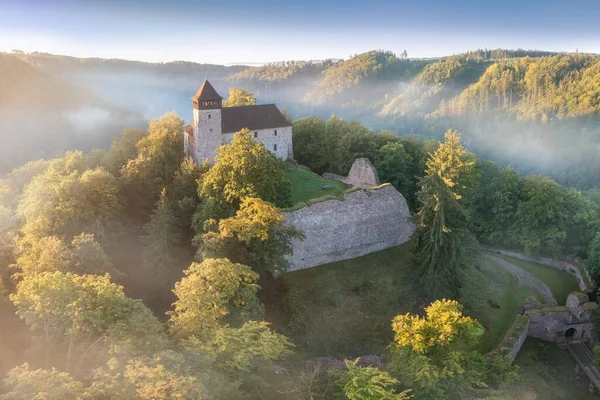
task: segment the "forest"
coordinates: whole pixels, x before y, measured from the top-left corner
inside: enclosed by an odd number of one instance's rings
[[[343,366],[311,364],[312,353],[303,343],[295,344],[286,334],[296,323],[293,308],[278,319],[272,310],[292,300],[282,287],[291,240],[304,234],[285,224],[280,208],[292,205],[291,182],[285,178],[285,165],[244,130],[237,133],[232,143],[222,147],[214,165],[196,165],[182,155],[183,120],[173,113],[151,120],[146,130],[125,129],[108,150],[71,151],[58,158],[30,162],[13,170],[0,186],[0,249],[2,358],[0,370],[4,376],[1,399],[57,398],[66,399],[138,398],[143,399],[191,398],[206,399],[284,398],[305,399],[428,399],[501,398],[519,373],[505,357],[476,350],[485,328],[464,312],[459,300],[465,278],[476,264],[479,243],[521,249],[527,253],[584,258],[593,277],[600,280],[600,196],[595,192],[563,188],[552,179],[536,175],[522,176],[512,167],[500,167],[464,149],[459,132],[448,130],[442,142],[373,131],[353,119],[306,117],[293,122],[296,161],[315,170],[346,174],[354,158],[371,158],[383,181],[390,182],[404,195],[420,224],[412,246],[411,301],[425,301],[425,314],[398,314],[385,329],[393,338],[381,361],[364,363],[358,354],[345,353]]]
[[[433,60],[413,59],[387,51],[372,51],[341,60],[275,63],[253,68],[172,63],[163,65],[94,59],[82,63],[73,58],[43,54],[0,54],[0,68],[13,74],[5,82],[22,82],[20,97],[2,97],[2,112],[75,111],[83,102],[113,115],[94,141],[85,136],[77,143],[66,130],[61,140],[38,131],[25,148],[14,147],[8,136],[0,187],[0,399],[353,399],[515,399],[523,371],[494,349],[507,331],[496,332],[470,299],[495,290],[499,279],[510,291],[514,282],[503,277],[480,257],[485,246],[512,249],[533,257],[548,256],[579,262],[593,281],[600,281],[600,202],[597,141],[600,99],[599,58],[595,55],[485,49]],[[162,76],[154,88],[169,86],[173,75],[198,75],[203,67],[214,72],[223,88],[231,85],[227,106],[276,100],[293,124],[294,159],[315,173],[347,174],[354,160],[364,156],[373,162],[382,182],[389,182],[405,197],[418,229],[410,243],[369,259],[351,260],[346,273],[339,265],[314,268],[305,274],[286,273],[292,240],[302,239],[304,233],[286,224],[282,210],[294,205],[292,184],[286,177],[289,166],[252,139],[249,130],[238,131],[232,143],[221,147],[214,165],[193,163],[182,154],[184,119],[172,111],[143,123],[141,115],[113,102],[112,88],[96,98],[93,88],[124,69]],[[362,309],[381,304],[386,320],[358,333],[344,321],[371,317]],[[314,322],[313,304],[355,312]],[[353,279],[343,293],[327,292],[328,276],[339,285]],[[547,360],[549,350],[539,345],[535,361]],[[56,102],[40,101],[39,92],[58,97]],[[489,297],[480,299],[493,310],[501,307]],[[180,76],[176,93],[188,92]],[[516,288],[523,300],[531,293]],[[367,274],[385,271],[377,280]],[[44,136],[53,146],[37,143]],[[474,282],[489,272],[493,278]]]

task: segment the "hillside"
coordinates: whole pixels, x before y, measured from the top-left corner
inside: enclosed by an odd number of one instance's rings
[[[139,124],[141,118],[133,113],[115,106],[87,89],[76,86],[67,81],[47,74],[10,55],[0,53],[0,140],[3,144],[0,148],[0,175],[25,162],[41,158],[48,158],[72,149],[88,150],[97,147],[107,147],[115,136],[119,134],[124,127]]]
[[[441,101],[452,98],[458,94],[468,85],[475,82],[489,63],[479,60],[471,59],[464,57],[450,57],[427,65],[410,83],[401,93],[386,104],[381,111],[380,115],[404,115],[412,113],[423,113],[427,114],[436,110]]]
[[[399,58],[393,53],[388,51],[371,51],[353,57],[345,61],[340,61],[326,70],[321,78],[306,95],[303,99],[304,102],[316,104],[327,104],[334,103],[342,105],[349,104],[368,104],[381,101],[387,93],[393,92],[397,83],[407,81],[419,72],[426,62],[419,60],[407,60]]]
[[[32,67],[11,55],[0,53],[0,109],[37,109],[41,110],[58,109],[74,109],[84,106],[110,108],[110,104],[96,96],[89,90],[76,87],[64,80],[55,78]]]
[[[64,79],[76,85],[90,90],[116,105],[142,114],[147,118],[155,117],[169,111],[175,110],[187,119],[191,117],[189,106],[189,99],[207,76],[220,93],[226,94],[229,86],[225,78],[248,68],[245,66],[228,66],[180,61],[164,63],[152,63],[117,59],[81,58],[35,52],[28,54],[14,54],[18,58],[32,66],[50,75]]]
[[[600,183],[594,172],[599,166],[600,129],[596,120],[600,111],[600,59],[597,55],[563,54],[533,50],[480,49],[437,59],[409,59],[387,51],[370,51],[342,60],[280,62],[256,67],[211,65],[185,62],[151,63],[121,60],[86,59],[37,53],[14,55],[50,75],[67,80],[124,109],[128,109],[149,118],[174,110],[187,121],[191,119],[190,97],[207,76],[220,94],[225,95],[230,87],[242,88],[256,95],[259,103],[276,103],[297,118],[313,115],[328,119],[332,114],[348,119],[355,118],[372,129],[390,130],[400,135],[439,138],[450,126],[461,131],[470,149],[503,164],[512,164],[524,172],[533,172],[552,175],[562,183],[580,188],[594,188]]]
[[[476,83],[469,87],[462,93],[440,109],[441,114],[454,116],[477,115],[490,111],[510,112],[515,111],[520,119],[548,122],[550,120],[598,115],[600,111],[600,58],[590,55],[574,54],[535,59],[527,57],[494,63],[489,67]]]

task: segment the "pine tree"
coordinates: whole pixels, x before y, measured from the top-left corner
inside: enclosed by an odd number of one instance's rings
[[[150,279],[160,281],[169,282],[172,286],[175,280],[175,272],[177,261],[176,254],[176,250],[181,241],[181,233],[178,227],[178,222],[174,208],[168,197],[165,189],[163,189],[150,220],[144,227],[145,235],[141,237],[144,245],[143,254],[143,267],[146,269]]]
[[[468,226],[469,219],[467,211],[461,201],[461,192],[464,187],[462,183],[474,164],[461,143],[459,132],[449,130],[445,135],[445,142],[440,145],[438,149],[431,153],[426,164],[426,175],[420,180],[418,198],[421,208],[417,215],[418,223],[417,247],[415,257],[421,282],[428,294],[434,298],[445,296],[455,298],[459,292],[464,272],[472,265],[476,250],[476,242]]]

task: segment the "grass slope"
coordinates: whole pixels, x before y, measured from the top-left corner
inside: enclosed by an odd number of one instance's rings
[[[289,164],[285,171],[284,170],[285,175],[290,181],[292,185],[292,198],[293,204],[295,204],[326,195],[341,196],[344,191],[344,185],[342,182],[329,180],[321,177],[315,174],[305,170],[297,168],[293,171],[289,171],[290,166]],[[326,185],[330,185],[331,187],[328,191],[322,188]]]
[[[341,355],[349,357],[359,355],[381,353],[392,340],[391,320],[395,315],[416,311],[424,304],[419,304],[409,277],[411,264],[410,243],[367,255],[362,257],[289,273],[284,276],[286,291],[285,303],[287,307],[289,322],[289,334],[301,350],[317,356],[330,355]]]
[[[550,288],[559,305],[565,305],[568,294],[574,291],[578,291],[580,290],[575,277],[569,273],[539,264],[524,261],[501,255],[496,255],[499,257],[533,274]]]
[[[467,275],[459,301],[463,304],[465,313],[477,319],[485,327],[485,333],[478,346],[480,351],[485,352],[493,350],[503,338],[521,308],[528,298],[541,299],[535,290],[519,285],[518,281],[505,269],[486,259],[482,259],[481,263]]]
[[[393,339],[390,320],[399,314],[420,312],[427,303],[411,275],[411,242],[403,245],[354,259],[285,274],[283,278],[285,295],[278,313],[285,314],[284,330],[299,347],[299,351],[314,356],[336,355],[349,357],[368,354],[382,354]],[[504,269],[489,261],[482,260],[479,266],[467,274],[460,301],[464,306],[465,313],[479,320],[487,330],[477,348],[484,352],[494,349],[504,336],[521,307],[528,298],[540,299],[536,291],[522,286]]]

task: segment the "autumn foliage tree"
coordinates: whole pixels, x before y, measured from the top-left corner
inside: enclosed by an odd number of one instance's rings
[[[249,265],[260,271],[266,270],[276,274],[285,271],[289,265],[285,256],[292,251],[291,241],[295,238],[302,238],[303,234],[295,228],[285,224],[283,214],[270,203],[256,198],[249,197],[243,200],[235,216],[218,221],[214,220],[209,220],[205,223],[206,233],[201,235],[200,252],[203,257],[225,257],[233,261]]]
[[[257,101],[254,95],[242,89],[238,88],[230,88],[228,97],[223,103],[223,107],[228,107],[245,106],[256,105]]]
[[[396,316],[392,322],[392,328],[395,334],[394,343],[392,347],[392,362],[389,366],[394,375],[414,390],[416,399],[466,399],[473,388],[485,386],[484,381],[485,366],[481,354],[467,348],[477,343],[478,338],[483,334],[483,327],[475,320],[462,314],[462,305],[453,300],[442,299],[434,302],[426,308],[424,317],[407,314]]]
[[[283,165],[281,161],[261,144],[253,140],[248,129],[243,129],[234,135],[232,142],[218,149],[214,165],[210,169],[203,177],[200,192],[201,196],[222,210],[222,216],[231,216],[239,207],[243,199],[250,197],[259,198],[281,207],[291,206],[291,184],[282,171]]]

